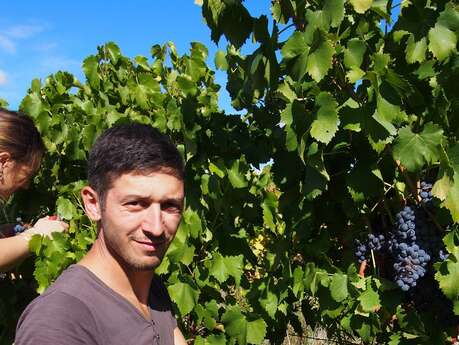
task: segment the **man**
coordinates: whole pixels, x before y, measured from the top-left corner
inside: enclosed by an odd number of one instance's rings
[[[45,293],[34,300],[27,308],[19,320],[15,341],[16,345],[82,344],[133,345],[153,344],[158,345],[168,344],[185,345],[185,340],[171,312],[168,293],[154,273],[175,235],[180,221],[184,198],[183,163],[177,149],[168,139],[150,126],[138,124],[127,124],[113,127],[104,132],[97,140],[90,154],[88,164],[88,186],[84,187],[81,193],[86,212],[89,218],[97,223],[98,229],[97,239],[88,253],[78,264],[70,266]]]

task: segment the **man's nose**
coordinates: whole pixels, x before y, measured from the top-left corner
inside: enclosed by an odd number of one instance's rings
[[[151,234],[156,237],[162,235],[163,231],[162,223],[161,210],[160,205],[154,204],[149,207],[144,214],[144,218],[142,222],[142,230]]]

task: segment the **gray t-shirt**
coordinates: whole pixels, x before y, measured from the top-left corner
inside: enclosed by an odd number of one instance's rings
[[[149,302],[150,308],[151,320],[147,320],[142,313],[123,297],[110,288],[85,267],[80,265],[71,265],[44,294],[36,298],[26,309],[22,314],[17,327],[15,345],[48,345],[52,344],[81,345],[130,345],[170,345],[174,345],[173,331],[177,325],[176,321],[171,311],[171,306],[169,296],[163,284],[155,277],[151,285]]]

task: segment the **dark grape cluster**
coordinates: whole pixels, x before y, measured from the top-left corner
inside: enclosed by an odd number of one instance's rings
[[[368,236],[368,245],[371,250],[379,251],[382,250],[385,244],[385,239],[383,235],[382,234],[378,235],[375,235],[370,233]]]
[[[367,259],[368,252],[368,248],[366,244],[361,243],[360,241],[356,239],[355,242],[356,247],[356,251],[355,254],[359,263],[361,263]]]
[[[356,239],[355,242],[356,248],[355,255],[359,263],[361,263],[365,260],[368,260],[370,250],[381,251],[385,246],[385,237],[382,235],[375,235],[370,233],[367,238],[363,243]]]
[[[407,205],[396,214],[392,229],[383,228],[384,224],[372,224],[372,230],[378,233],[383,231],[384,235],[374,234],[369,234],[367,238],[356,242],[356,254],[359,262],[369,259],[369,254],[374,252],[379,254],[374,258],[381,275],[394,281],[403,292],[405,302],[437,323],[453,328],[459,324],[459,317],[454,315],[452,302],[444,295],[435,279],[435,271],[433,267],[434,262],[445,261],[448,257],[448,253],[442,240],[443,231],[437,222],[433,205],[432,184],[424,181],[420,185],[416,199],[416,203]]]
[[[394,262],[393,266],[395,274],[395,282],[403,291],[407,291],[411,288],[417,285],[417,281],[426,274],[426,267],[431,258],[429,254],[424,249],[417,241],[416,214],[414,207],[407,206],[396,215],[396,221],[393,238],[391,240],[390,252],[391,252]]]
[[[424,181],[423,180],[420,184],[420,190],[419,195],[423,204],[430,206],[432,202],[432,184]]]
[[[396,214],[396,222],[395,226],[394,239],[397,241],[394,243],[400,242],[404,242],[408,243],[416,241],[416,231],[415,214],[414,210],[410,207],[406,206],[403,210]]]
[[[385,235],[369,234],[367,238],[361,242],[356,239],[356,255],[359,263],[368,259],[370,251],[376,252],[391,263],[387,274],[392,276],[396,284],[404,291],[411,291],[416,287],[423,277],[432,276],[434,262],[447,260],[448,255],[437,229],[431,218],[432,192],[432,184],[424,181],[420,185],[419,195],[422,201],[416,205],[408,205],[396,214],[394,228]]]

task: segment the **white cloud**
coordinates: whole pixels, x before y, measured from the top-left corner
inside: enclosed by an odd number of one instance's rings
[[[36,35],[44,30],[44,26],[34,25],[17,25],[10,27],[4,31],[5,35],[12,38],[22,39],[29,38]]]
[[[9,81],[8,80],[6,72],[0,69],[0,86],[7,85],[5,84]]]
[[[5,36],[1,34],[0,35],[0,50],[3,50],[7,52],[7,53],[14,54],[16,51],[16,46],[14,42],[12,40]]]
[[[32,37],[44,31],[45,27],[38,25],[24,25],[14,25],[9,27],[5,29],[0,31],[0,51],[2,50],[10,54],[15,54],[17,49],[17,41],[27,39]]]

